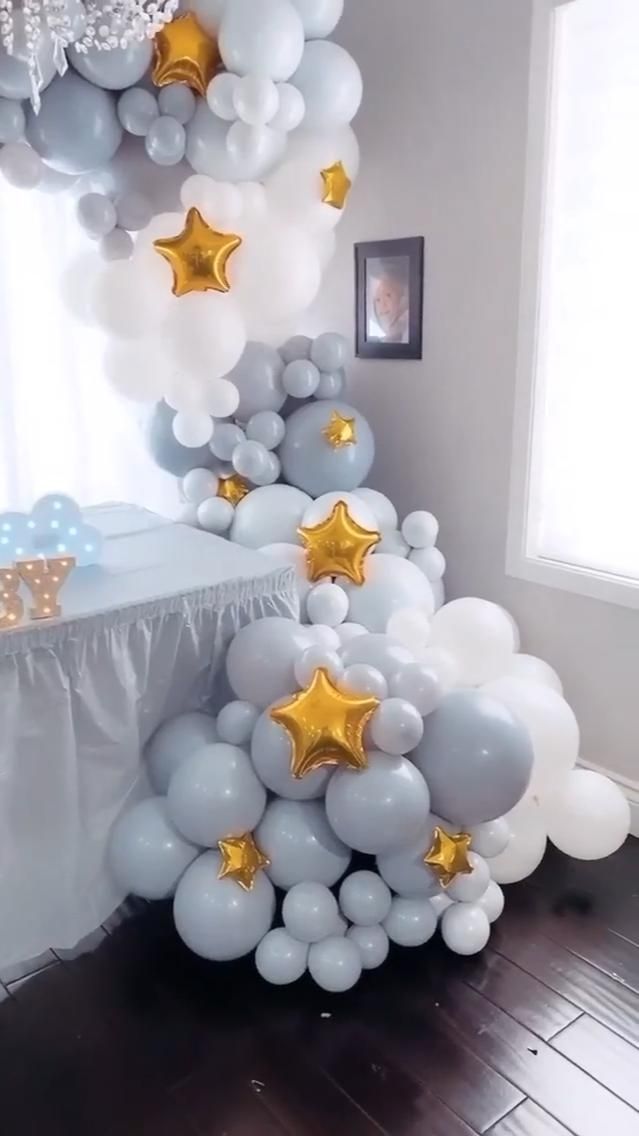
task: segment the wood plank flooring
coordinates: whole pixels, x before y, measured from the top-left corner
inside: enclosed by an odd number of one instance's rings
[[[173,930],[169,905],[129,904],[76,951],[52,952],[0,974],[0,1131],[3,1136],[340,1136],[600,1136],[639,1136],[639,842],[632,840],[612,859],[594,864],[577,864],[552,851],[532,879],[507,890],[507,906],[486,950],[473,960],[451,956],[437,940],[419,951],[394,950],[387,966],[370,974],[348,995],[329,997],[307,979],[285,990],[263,984],[248,961],[213,967],[188,953]]]

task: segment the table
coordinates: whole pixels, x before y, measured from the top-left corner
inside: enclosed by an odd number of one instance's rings
[[[74,571],[61,594],[62,617],[46,623],[30,623],[0,634],[0,967],[34,957],[50,947],[70,948],[106,919],[124,898],[111,878],[105,856],[111,826],[125,805],[147,789],[140,752],[161,721],[186,710],[202,708],[209,702],[226,643],[240,626],[264,615],[297,616],[298,605],[292,569],[276,567],[258,553],[130,506],[106,506],[87,511],[87,517],[106,537],[102,565]]]

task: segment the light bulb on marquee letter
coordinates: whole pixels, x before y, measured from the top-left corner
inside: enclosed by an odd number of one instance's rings
[[[75,557],[61,557],[60,558],[38,559],[17,562],[16,567],[20,577],[30,591],[34,604],[30,611],[30,617],[34,620],[54,618],[61,615],[62,610],[58,602],[60,590],[76,564]]]
[[[24,613],[24,604],[19,594],[20,576],[14,567],[9,568],[0,568],[0,630],[8,629],[17,626],[22,620]]]

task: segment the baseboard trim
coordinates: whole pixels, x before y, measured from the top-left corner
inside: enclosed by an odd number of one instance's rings
[[[580,759],[580,766],[602,774],[610,778],[622,791],[629,802],[631,811],[631,834],[639,838],[639,782],[629,780],[608,769],[586,760]]]

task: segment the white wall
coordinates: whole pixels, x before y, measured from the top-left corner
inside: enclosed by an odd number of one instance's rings
[[[429,507],[442,521],[440,545],[448,560],[447,585],[449,598],[473,593],[505,604],[518,620],[525,650],[542,656],[558,669],[583,730],[583,757],[633,783],[639,782],[639,613],[506,577],[504,565],[511,454],[526,139],[531,0],[348,0],[338,37],[360,62],[365,80],[365,102],[355,124],[362,148],[362,170],[339,234],[339,248],[309,329],[339,328],[352,335],[353,319],[352,243],[356,241],[423,234],[426,238],[425,354],[423,362],[356,362],[351,397],[372,420],[379,453],[370,483],[388,493],[403,512],[416,507]]]

